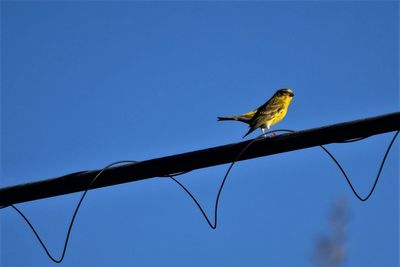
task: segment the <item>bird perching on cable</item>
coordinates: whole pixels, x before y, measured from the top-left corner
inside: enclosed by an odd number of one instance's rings
[[[249,112],[245,113],[241,115],[233,116],[224,116],[218,117],[218,121],[231,120],[240,121],[248,124],[249,128],[248,132],[243,136],[243,138],[258,128],[260,128],[263,134],[265,133],[265,128],[269,130],[271,127],[279,122],[284,118],[287,113],[288,108],[294,96],[293,90],[286,88],[277,90],[275,94],[264,104],[258,108]]]

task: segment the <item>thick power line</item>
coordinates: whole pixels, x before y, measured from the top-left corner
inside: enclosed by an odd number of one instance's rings
[[[244,160],[327,144],[334,143],[339,143],[349,140],[400,130],[400,111],[390,114],[315,128],[261,139],[254,142],[241,156],[239,160]],[[168,175],[232,162],[237,156],[252,140],[180,154],[142,161],[138,163],[109,168],[101,176],[91,187],[91,189]],[[8,187],[0,188],[0,207],[18,203],[82,191],[86,190],[99,170],[92,170],[73,173],[60,177]]]

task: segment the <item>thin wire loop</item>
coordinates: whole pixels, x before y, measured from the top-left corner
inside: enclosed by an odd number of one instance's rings
[[[361,197],[352,184],[348,176],[341,165],[340,164],[332,154],[329,150],[322,145],[320,146],[328,155],[334,162],[338,167],[345,178],[351,189],[353,193],[360,201],[364,202],[368,200],[373,193],[375,189],[385,162],[389,152],[394,142],[400,131],[397,131],[393,137],[387,148],[378,170],[377,175],[371,188],[369,192],[365,197]],[[356,140],[354,141],[358,141],[360,140]]]
[[[214,223],[211,222],[206,213],[201,205],[192,193],[180,182],[175,178],[173,176],[169,176],[172,180],[176,182],[188,195],[193,201],[198,208],[208,224],[214,231],[217,228],[219,199],[228,176],[231,170],[234,165],[240,158],[245,151],[255,142],[268,136],[268,134],[272,134],[276,132],[282,132],[293,133],[296,131],[285,129],[281,129],[279,130],[275,130],[269,131],[260,135],[254,139],[244,147],[234,160],[229,166],[220,185],[217,195],[214,208]],[[322,145],[320,146],[328,155],[334,162],[338,167],[342,173],[350,187],[353,193],[359,200],[364,202],[370,198],[375,189],[388,154],[396,138],[400,131],[397,131],[393,137],[391,141],[386,150],[385,154],[383,158],[373,185],[370,190],[366,197],[361,197],[352,184],[347,174],[341,165],[336,159],[330,151]],[[366,136],[353,139],[346,140],[338,143],[347,143],[359,141],[367,138],[371,136]]]
[[[278,132],[294,133],[295,131],[284,129],[280,130],[274,130],[261,134],[246,145],[231,163],[228,168],[220,185],[217,195],[214,208],[214,223],[211,222],[206,213],[198,201],[188,189],[173,176],[176,176],[185,174],[191,171],[185,171],[163,176],[171,178],[174,181],[183,189],[194,202],[211,228],[216,230],[218,219],[218,210],[220,197],[224,186],[229,174],[231,171],[234,165],[248,148],[255,142],[269,136],[266,135]],[[10,206],[23,218],[30,228],[43,248],[49,258],[56,263],[61,263],[65,256],[70,236],[75,219],[83,201],[88,191],[105,170],[113,166],[120,164],[134,164],[140,161],[124,160],[112,163],[106,166],[95,176],[82,195],[75,209],[69,225],[63,249],[60,259],[57,259],[53,257],[30,221],[15,205],[1,206],[0,209],[2,209]],[[378,182],[382,170],[388,154],[396,138],[400,131],[397,131],[391,141],[385,153],[373,185],[367,196],[363,198],[358,194],[343,168],[333,155],[328,149],[321,145],[320,147],[325,151],[338,167],[344,176],[351,189],[354,194],[360,201],[367,201],[374,191]],[[341,143],[346,143],[358,141],[370,137],[368,136],[365,137],[357,138],[340,142]]]
[[[214,209],[214,222],[212,223],[211,221],[204,210],[201,205],[191,192],[180,182],[175,178],[173,176],[169,176],[172,180],[176,182],[188,195],[194,202],[204,217],[209,226],[214,230],[217,228],[218,218],[218,210],[220,197],[224,186],[229,174],[232,169],[234,165],[240,158],[245,151],[255,142],[267,137],[267,134],[271,134],[277,132],[294,132],[290,130],[273,130],[268,132],[267,132],[260,135],[254,139],[244,147],[236,157],[230,164],[219,187],[219,188],[215,202]]]
[[[93,179],[84,192],[81,197],[76,207],[70,222],[68,230],[66,236],[62,253],[60,259],[57,259],[53,257],[46,246],[37,232],[34,227],[26,216],[14,205],[10,205],[11,207],[19,213],[31,229],[35,235],[37,239],[45,251],[47,255],[53,262],[57,263],[61,263],[63,260],[65,256],[71,232],[76,216],[83,201],[88,191],[91,187],[104,171],[105,171],[109,168],[116,165],[125,163],[137,163],[137,161],[125,160],[124,161],[120,161],[112,163],[103,168]]]

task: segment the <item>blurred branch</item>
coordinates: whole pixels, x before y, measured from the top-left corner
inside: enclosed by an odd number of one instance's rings
[[[241,156],[239,160],[244,160],[318,146],[333,143],[338,143],[393,131],[400,130],[400,111],[390,114],[316,128],[260,139],[254,142]],[[90,188],[91,189],[103,187],[145,179],[164,176],[232,162],[237,156],[252,140],[175,155],[142,161],[134,164],[128,164],[107,169],[102,175]],[[86,190],[99,170],[93,170],[69,174],[61,177],[8,187],[0,189],[0,207],[23,202],[46,198]]]
[[[330,234],[326,236],[321,236],[316,244],[315,255],[315,262],[316,266],[321,267],[337,267],[343,264],[346,257],[346,249],[345,245],[346,237],[346,225],[348,221],[347,203],[344,197],[339,198],[335,206],[329,219],[330,225]]]

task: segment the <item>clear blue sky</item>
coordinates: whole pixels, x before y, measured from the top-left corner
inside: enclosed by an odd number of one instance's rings
[[[262,104],[279,88],[288,87],[294,89],[295,97],[286,118],[274,128],[299,130],[392,112],[399,110],[398,17],[399,3],[393,2],[148,2],[37,2],[1,1],[1,187],[44,179],[82,170],[100,168],[114,161],[127,159],[142,160],[240,141],[247,127],[239,122],[216,122],[216,116],[245,112]],[[366,204],[356,200],[338,170],[320,149],[313,148],[242,162],[234,167],[221,198],[219,228],[212,231],[188,197],[171,180],[159,178],[90,191],[77,218],[63,266],[312,266],[317,239],[331,232],[329,218],[337,199],[346,198],[347,212],[344,266],[397,266],[399,246],[399,146],[396,140],[375,193]],[[24,221],[10,208],[1,210],[1,266],[53,266]],[[54,254],[60,255],[67,226],[80,194],[74,194],[18,205],[32,221]],[[393,132],[357,143],[328,145],[347,170],[361,194],[365,195],[372,183],[384,151]],[[227,165],[189,173],[179,178],[197,195],[210,214],[219,184]]]

